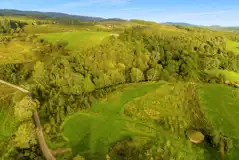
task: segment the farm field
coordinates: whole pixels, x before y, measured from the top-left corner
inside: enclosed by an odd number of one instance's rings
[[[201,88],[199,90],[200,103],[205,114],[205,115],[215,128],[219,130],[224,135],[232,139],[233,150],[227,155],[229,159],[236,159],[239,155],[239,136],[238,138],[239,132],[238,122],[239,120],[239,90],[234,88],[222,85],[218,85],[214,84],[216,85],[205,85]]]
[[[239,42],[228,40],[227,39],[226,47],[227,45],[227,50],[234,52],[235,54],[239,54]]]
[[[46,41],[48,41],[53,43],[61,40],[66,41],[68,42],[68,46],[65,48],[72,50],[79,50],[79,49],[91,47],[98,44],[105,38],[111,35],[111,33],[107,32],[92,32],[84,31],[81,31],[77,32],[71,32],[57,33],[43,34],[38,37],[41,38],[48,40]]]

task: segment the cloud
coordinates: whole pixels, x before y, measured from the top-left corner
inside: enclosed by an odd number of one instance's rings
[[[178,14],[178,16],[199,16],[212,15],[216,15],[224,13],[234,12],[231,10],[220,10],[220,11],[206,12],[192,13],[186,13]]]

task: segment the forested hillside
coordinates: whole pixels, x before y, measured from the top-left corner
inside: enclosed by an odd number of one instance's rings
[[[141,160],[164,159],[210,159],[222,157],[233,159],[238,156],[238,128],[234,119],[238,119],[239,92],[237,87],[239,87],[239,35],[231,32],[218,32],[203,28],[188,26],[173,26],[138,20],[124,21],[111,19],[110,21],[98,22],[61,23],[64,19],[57,20],[47,19],[25,19],[17,17],[9,18],[13,13],[8,10],[0,22],[0,80],[11,83],[28,90],[29,94],[23,93],[3,84],[0,85],[0,159],[12,160],[19,159],[44,159],[44,152],[39,145],[39,130],[35,128],[33,111],[38,110],[43,135],[52,155],[58,159],[107,159],[137,159]],[[206,136],[202,144],[192,144],[185,134],[188,129],[193,129],[201,132]],[[217,97],[220,97],[221,103],[216,102]],[[222,116],[225,120],[222,124],[220,120]],[[226,130],[233,130],[232,134]]]

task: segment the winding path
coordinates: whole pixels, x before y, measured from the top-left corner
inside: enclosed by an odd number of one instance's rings
[[[56,159],[53,155],[51,151],[48,147],[44,138],[43,132],[41,126],[39,117],[37,109],[33,111],[33,119],[35,123],[36,131],[40,147],[42,152],[47,160],[56,160]],[[30,94],[31,93],[27,90],[20,87],[7,82],[2,80],[0,80],[0,84],[1,83],[5,85],[9,86],[18,90],[24,93],[26,93]]]

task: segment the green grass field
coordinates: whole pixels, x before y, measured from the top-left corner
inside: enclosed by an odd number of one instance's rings
[[[211,75],[216,76],[218,77],[220,73],[221,74],[225,77],[225,79],[228,81],[235,82],[239,82],[239,73],[231,71],[225,70],[220,70],[216,69],[214,70],[210,70],[206,71],[207,73]]]
[[[59,40],[63,40],[68,41],[68,44],[67,49],[74,50],[79,50],[79,49],[91,47],[98,44],[105,38],[111,35],[111,33],[107,32],[92,32],[84,31],[81,31],[77,32],[71,32],[57,33],[43,34],[38,37],[42,38],[48,40],[48,41],[53,43],[59,41]]]
[[[224,135],[232,139],[233,141],[233,151],[227,156],[231,157],[228,159],[237,159],[239,156],[239,127],[238,123],[239,119],[239,90],[228,86],[220,85],[215,85],[205,85],[199,90],[200,100],[201,105],[203,110],[204,110],[205,114],[208,119],[216,129],[219,129],[223,134]]]
[[[43,24],[41,25],[27,25],[24,27],[24,31],[27,33],[34,34],[53,33],[63,32],[80,31],[81,31],[87,28],[91,28],[92,27],[88,27],[77,25],[71,25],[55,24]]]
[[[35,60],[36,58],[31,50],[32,46],[26,43],[17,41],[13,41],[5,45],[4,44],[0,44],[0,64],[15,63],[20,63],[29,62]]]
[[[239,42],[231,41],[232,40],[227,40],[226,43],[227,50],[231,51],[237,54],[239,54]]]
[[[94,104],[92,108],[92,112],[88,113],[77,113],[71,117],[67,119],[63,125],[63,134],[69,141],[73,149],[73,153],[75,154],[88,151],[93,152],[106,153],[110,145],[115,142],[128,137],[135,136],[151,137],[155,135],[155,131],[153,128],[154,124],[145,124],[138,120],[131,120],[124,116],[121,111],[124,104],[139,96],[142,96],[148,92],[153,90],[160,86],[160,84],[150,84],[146,85],[143,85],[139,87],[131,87],[121,92],[117,92],[111,95],[106,101],[102,101]],[[126,124],[131,123],[137,124],[139,128],[143,127],[148,129],[148,133],[146,132],[142,132],[138,129],[134,128],[128,128]]]
[[[201,145],[197,146],[192,145],[185,136],[184,132],[187,128],[194,127],[198,128],[205,127],[199,113],[195,115],[195,106],[197,101],[191,96],[193,89],[189,89],[187,84],[179,83],[180,84],[154,83],[150,84],[145,83],[145,84],[132,85],[123,89],[118,88],[116,92],[112,93],[103,100],[94,104],[92,107],[92,111],[87,113],[77,113],[66,119],[62,126],[63,136],[68,140],[73,151],[74,155],[86,153],[102,153],[102,157],[106,153],[111,145],[120,140],[130,137],[136,142],[142,145],[145,143],[145,139],[158,141],[160,147],[164,148],[165,146],[169,147],[172,152],[170,152],[171,156],[176,155],[182,155],[186,154],[189,158],[201,157],[208,159],[218,157],[218,154],[216,150],[205,143]],[[162,154],[166,150],[162,149]]]

